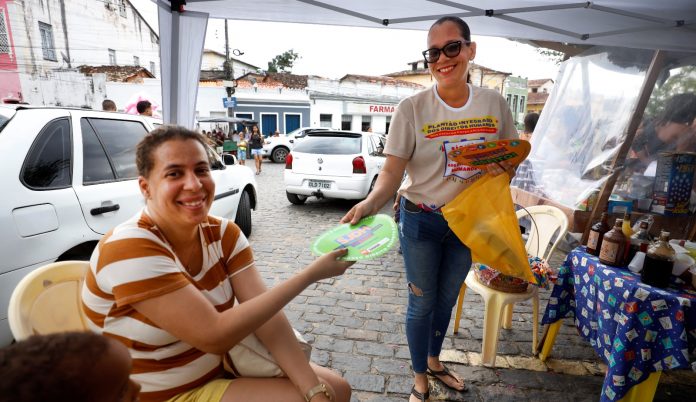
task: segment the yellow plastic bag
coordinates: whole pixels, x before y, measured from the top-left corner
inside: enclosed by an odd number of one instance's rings
[[[525,247],[520,233],[518,221],[513,205],[509,184],[509,177],[505,173],[494,177],[487,174],[463,191],[453,200],[442,207],[443,214],[449,226],[461,241],[471,249],[473,262],[478,262],[492,267],[503,274],[521,278],[531,283],[537,283],[530,267]]]

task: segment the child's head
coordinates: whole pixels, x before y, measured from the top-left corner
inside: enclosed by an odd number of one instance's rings
[[[76,402],[130,402],[137,401],[141,386],[130,379],[131,359],[127,349],[120,342],[89,332],[68,332],[48,335],[36,335],[0,350],[0,402],[27,402],[31,401]]]

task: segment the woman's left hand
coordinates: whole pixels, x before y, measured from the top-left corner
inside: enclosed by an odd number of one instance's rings
[[[490,164],[480,169],[485,172],[495,177],[506,172],[511,180],[516,172],[516,167],[512,164],[507,161],[503,161],[499,163],[494,163]]]

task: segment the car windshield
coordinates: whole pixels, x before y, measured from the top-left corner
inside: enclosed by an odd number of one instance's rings
[[[0,132],[1,132],[14,115],[17,112],[13,109],[8,109],[0,108]]]
[[[349,136],[345,135],[340,135],[310,134],[307,138],[294,147],[294,152],[333,155],[348,155],[361,153],[362,144],[361,137],[359,134]]]

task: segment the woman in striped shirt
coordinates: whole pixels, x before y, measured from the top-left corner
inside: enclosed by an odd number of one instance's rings
[[[288,280],[268,290],[254,265],[253,255],[247,239],[233,222],[207,215],[214,197],[214,185],[203,140],[198,134],[181,127],[165,126],[155,130],[138,144],[136,161],[139,173],[139,185],[147,206],[130,220],[116,227],[102,238],[92,256],[82,295],[83,307],[92,329],[122,342],[128,347],[133,360],[132,379],[142,385],[141,400],[145,402],[244,401],[350,401],[349,384],[335,372],[307,362],[281,309],[310,284],[321,279],[343,274],[352,263],[336,260],[345,252],[338,251],[319,258]],[[288,377],[223,379],[222,356],[236,344],[252,332],[264,343]]]

